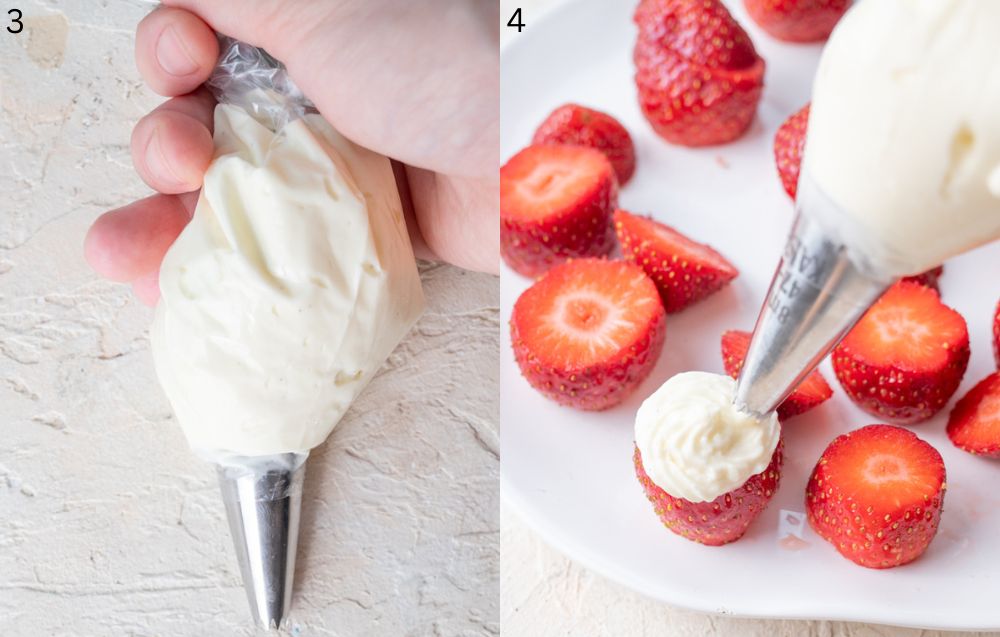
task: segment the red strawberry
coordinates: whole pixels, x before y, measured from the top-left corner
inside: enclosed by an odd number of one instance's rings
[[[647,377],[659,356],[664,342],[666,317],[654,284],[639,268],[626,262],[597,259],[569,260],[553,268],[521,295],[515,304],[510,321],[512,343],[516,360],[524,377],[541,393],[561,404],[588,410],[600,410],[619,404]]]
[[[860,320],[833,352],[833,368],[842,386],[855,403],[869,413],[899,423],[917,423],[930,418],[945,405],[957,388],[966,369],[970,353],[967,326],[962,316],[941,302],[936,291],[914,282],[899,282],[889,289]]]
[[[756,51],[750,38],[719,0],[643,0],[633,16],[639,30],[633,56],[636,67],[635,79],[642,111],[656,132],[668,142],[689,146],[700,146],[724,143],[739,137],[750,125],[762,92],[765,63]]]
[[[652,481],[644,470],[639,450],[635,448],[633,460],[637,477],[654,509],[666,528],[685,538],[705,545],[718,546],[735,541],[742,537],[751,523],[762,512],[777,490],[780,481],[783,444],[779,441],[768,467],[762,472],[751,477],[740,487],[724,494],[709,502],[695,502],[671,496]]]
[[[605,113],[574,104],[567,104],[558,108],[547,117],[535,132],[532,143],[536,145],[554,144],[578,145],[593,148],[604,153],[613,166],[619,185],[624,185],[633,175],[635,167],[635,154],[632,140],[627,130],[613,117]]]
[[[777,131],[774,140],[774,153],[776,164],[780,179],[785,190],[794,201],[796,196],[802,153],[807,129],[810,104],[806,105],[786,119]]]
[[[617,201],[617,185],[612,166],[601,152],[580,146],[529,146],[510,159],[500,170],[501,254],[510,267],[526,276],[535,277],[571,257],[606,256],[615,248],[615,238],[611,215]]]
[[[1000,370],[986,377],[957,402],[950,415],[947,427],[947,434],[955,446],[971,453],[1000,459]]]
[[[827,39],[836,24],[850,6],[850,0],[743,0],[747,11],[759,26],[775,38],[791,42],[812,42]]]
[[[777,409],[778,416],[782,421],[805,412],[825,401],[832,396],[832,390],[819,371],[815,370],[792,392]],[[723,360],[726,373],[732,377],[737,379],[749,346],[751,334],[745,331],[729,330],[722,335],[721,346]]]
[[[943,266],[937,266],[937,267],[919,274],[903,278],[904,281],[910,281],[922,284],[935,290],[939,291],[939,279],[943,272]]]
[[[669,227],[651,219],[633,215],[623,210],[617,210],[614,214],[614,223],[625,259],[640,265],[656,284],[667,313],[677,312],[719,290],[738,275],[738,270],[720,254],[707,245],[695,242]]]
[[[824,451],[812,473],[806,489],[807,517],[813,529],[847,558],[860,565],[877,569],[898,566],[914,560],[924,552],[937,531],[946,486],[944,464],[939,452],[907,429],[876,423],[839,436]]]
[[[993,327],[994,354],[998,369],[1000,369],[1000,302],[999,300],[995,312]]]

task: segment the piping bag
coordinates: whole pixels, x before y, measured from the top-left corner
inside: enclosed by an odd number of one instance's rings
[[[821,191],[806,171],[800,177],[796,205],[796,215],[783,253],[755,325],[750,345],[737,381],[734,402],[741,410],[761,416],[772,412],[818,364],[898,277],[887,273],[872,263],[858,246],[849,245],[819,219],[843,218],[834,202]]]
[[[216,151],[193,218],[169,250],[160,271],[161,298],[151,338],[159,380],[194,452],[215,464],[242,579],[255,623],[266,629],[282,628],[291,607],[304,478],[309,450],[322,442],[421,313],[423,298],[390,160],[352,144],[329,127],[287,74],[283,66],[263,50],[220,35],[220,58],[207,84],[216,99]]]

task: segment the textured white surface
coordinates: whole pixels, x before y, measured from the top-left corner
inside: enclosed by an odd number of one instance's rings
[[[918,630],[849,622],[769,620],[746,619],[704,614],[671,607],[645,597],[580,566],[548,546],[509,507],[501,506],[501,622],[505,634],[527,637],[583,636],[601,637],[669,635],[673,637],[700,637],[707,635],[730,637],[876,637],[940,637],[944,635],[973,635],[977,633],[952,633]],[[501,0],[501,17],[505,24],[515,7],[523,7],[523,21],[529,24],[551,5],[558,4],[559,0]],[[501,30],[506,41],[514,30],[505,28]]]
[[[0,31],[0,636],[236,636],[253,634],[212,468],[190,454],[154,378],[146,331],[153,313],[133,300],[126,287],[98,280],[83,263],[81,245],[87,226],[101,212],[148,193],[132,171],[127,144],[132,124],[159,100],[142,86],[132,59],[133,29],[149,5],[145,2],[24,1],[26,32],[16,37]],[[429,310],[328,441],[313,453],[308,468],[292,635],[497,635],[498,525],[497,280],[437,265],[422,269]]]

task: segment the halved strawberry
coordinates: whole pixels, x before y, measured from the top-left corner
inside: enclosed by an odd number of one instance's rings
[[[689,146],[699,146],[725,143],[738,137],[750,126],[763,90],[764,62],[757,53],[751,40],[722,3],[717,0],[642,0],[633,16],[639,31],[633,55],[640,107],[656,133],[669,142]]]
[[[919,274],[903,278],[902,280],[914,282],[922,284],[935,290],[939,291],[939,279],[943,272],[943,265],[936,266],[937,267]]]
[[[988,376],[980,382],[956,403],[950,415],[947,427],[947,434],[955,446],[971,453],[1000,459],[1000,370]]]
[[[777,131],[774,140],[774,154],[779,177],[785,190],[794,201],[796,195],[802,156],[806,134],[810,109],[810,102],[786,119]]]
[[[749,478],[743,485],[708,502],[695,502],[672,496],[653,482],[644,470],[639,449],[635,448],[633,461],[637,477],[660,520],[667,529],[692,541],[711,546],[723,545],[740,539],[750,525],[766,507],[779,487],[783,455],[783,444],[779,441],[768,466],[764,471]]]
[[[812,528],[847,558],[862,566],[878,569],[898,566],[914,560],[924,552],[936,533],[940,518],[946,485],[944,463],[938,451],[907,429],[876,423],[839,436],[824,451],[812,473],[806,489],[807,517]]]
[[[836,24],[850,6],[850,0],[743,0],[747,11],[758,25],[775,38],[791,42],[812,42],[827,39]]]
[[[571,257],[604,256],[610,253],[616,244],[611,215],[617,200],[617,185],[612,166],[600,151],[578,146],[529,146],[510,159],[500,170],[501,253],[508,265],[523,275],[534,277]]]
[[[641,266],[658,287],[665,308],[668,313],[677,312],[721,289],[738,275],[738,269],[710,246],[693,241],[670,227],[648,218],[637,216],[620,209],[614,212],[614,225],[626,259]]]
[[[588,410],[602,410],[623,401],[649,373],[660,355],[664,341],[666,317],[655,286],[640,268],[626,262],[597,259],[576,259],[554,267],[521,295],[515,304],[510,321],[512,343],[516,360],[524,378],[541,393],[561,404]]]
[[[532,143],[536,145],[554,144],[578,145],[592,148],[603,153],[612,164],[620,186],[625,184],[633,175],[635,168],[635,154],[632,140],[628,132],[620,122],[608,114],[578,105],[570,103],[557,108],[545,119],[535,132]]]
[[[868,311],[833,351],[833,368],[843,388],[856,404],[869,413],[897,423],[916,423],[929,419],[944,406],[956,390],[966,369],[970,353],[967,325],[961,315],[941,302],[936,291],[918,283],[900,282],[890,288]]]
[[[777,410],[778,416],[782,421],[805,412],[825,401],[832,396],[832,390],[827,382],[818,370],[814,370],[782,403]],[[721,348],[725,372],[732,377],[737,378],[741,369],[750,344],[751,334],[745,331],[731,330],[723,334],[721,340]]]

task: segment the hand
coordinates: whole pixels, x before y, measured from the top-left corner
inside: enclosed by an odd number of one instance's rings
[[[152,306],[159,298],[158,272],[164,254],[191,217],[205,170],[212,159],[213,97],[200,85],[209,77],[219,52],[214,30],[263,48],[286,64],[291,76],[329,122],[352,141],[405,163],[412,207],[406,221],[417,257],[439,259],[470,269],[498,274],[499,69],[496,3],[473,0],[427,0],[418,3],[393,0],[244,0],[239,6],[207,0],[170,0],[142,20],[136,33],[136,60],[140,73],[155,92],[172,97],[141,120],[132,132],[131,147],[134,165],[141,178],[159,193],[102,215],[91,228],[85,243],[85,257],[98,273],[113,280],[131,282],[137,297]]]

